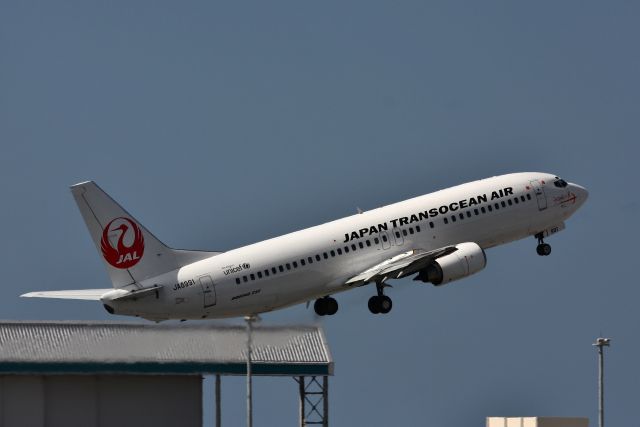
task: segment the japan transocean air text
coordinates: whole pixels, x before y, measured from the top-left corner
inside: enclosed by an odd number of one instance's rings
[[[389,221],[357,230],[349,233],[345,233],[343,243],[358,239],[385,231],[388,231],[390,223],[392,228],[395,228],[422,221],[429,218],[432,218],[462,209],[485,203],[489,200],[494,200],[513,195],[513,187],[507,187],[499,190],[492,191],[490,197],[487,193],[442,205],[438,208],[432,208],[405,216],[389,220]]]

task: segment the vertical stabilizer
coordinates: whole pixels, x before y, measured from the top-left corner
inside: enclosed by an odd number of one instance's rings
[[[162,243],[140,223],[107,194],[93,180],[71,186],[71,190],[96,247],[105,264],[114,287],[118,288],[177,269],[186,264],[216,255],[218,253],[173,250]]]

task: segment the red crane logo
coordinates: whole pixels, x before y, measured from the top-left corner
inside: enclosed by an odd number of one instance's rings
[[[144,252],[144,238],[141,229],[135,222],[128,218],[123,217],[119,217],[112,220],[103,230],[101,242],[101,248],[104,259],[113,267],[121,269],[127,269],[136,265],[142,257]],[[116,237],[116,232],[120,232],[118,238],[116,247],[114,248],[109,237]]]

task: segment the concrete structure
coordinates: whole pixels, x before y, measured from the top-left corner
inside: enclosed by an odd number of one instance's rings
[[[0,427],[25,426],[154,426],[200,426],[202,422],[202,375],[246,375],[246,334],[244,326],[214,326],[210,324],[166,325],[84,322],[0,322]],[[333,363],[322,330],[316,327],[258,327],[253,327],[252,374],[259,376],[292,376],[300,383],[324,383],[322,408],[327,406],[327,376],[333,375]],[[291,386],[300,392],[301,425],[305,425],[309,416],[305,411],[310,395],[300,387]],[[327,425],[327,409],[321,415],[320,425]],[[244,420],[235,420],[234,425],[242,425]],[[216,412],[220,413],[218,397]],[[215,390],[219,393],[219,380]]]
[[[486,426],[489,427],[588,427],[589,422],[588,418],[574,418],[552,417],[488,417],[486,421]]]

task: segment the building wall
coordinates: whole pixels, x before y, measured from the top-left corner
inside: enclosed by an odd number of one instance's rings
[[[144,427],[167,427],[171,426],[198,427],[202,426],[202,377],[195,376],[69,375],[35,376],[23,375],[0,375],[0,427]]]

